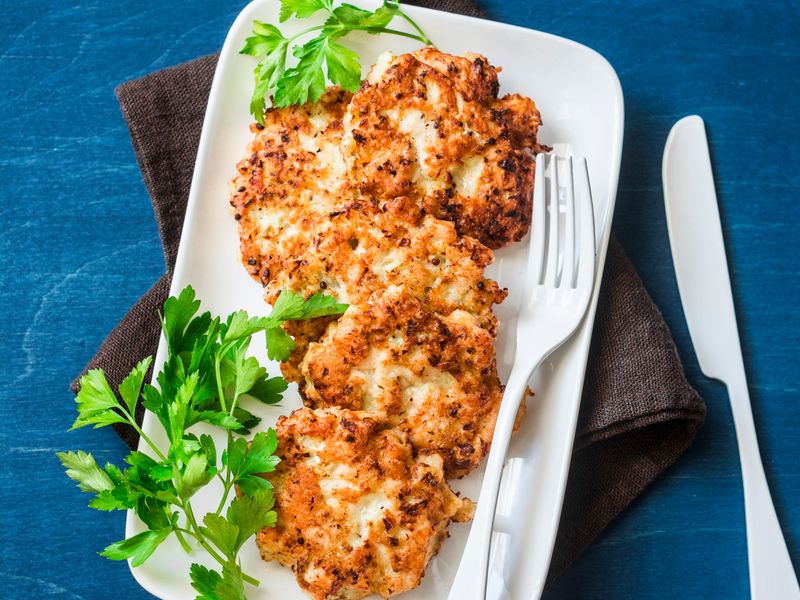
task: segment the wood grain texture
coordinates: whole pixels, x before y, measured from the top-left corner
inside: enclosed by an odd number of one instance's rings
[[[794,104],[799,96],[800,10],[796,2],[577,0],[567,4],[550,0],[483,0],[492,18],[569,37],[599,50],[618,71],[625,93],[627,116],[616,230],[674,333],[691,380],[709,402],[709,417],[693,448],[633,506],[550,590],[548,599],[575,598],[748,598],[741,482],[733,429],[724,389],[700,375],[682,316],[670,258],[660,185],[661,152],[670,126],[685,114],[700,113],[708,127],[755,414],[765,465],[795,564],[800,566],[800,410],[798,340],[800,333],[800,255],[796,250],[800,211],[800,116]],[[242,3],[91,0],[79,4],[9,0],[0,23],[0,100],[5,116],[0,122],[0,169],[2,220],[0,297],[5,357],[1,367],[0,452],[6,463],[0,471],[0,595],[4,598],[147,598],[122,564],[108,562],[95,553],[123,535],[123,514],[101,514],[84,508],[87,500],[64,476],[53,452],[70,448],[94,449],[100,460],[120,461],[125,449],[110,430],[66,432],[75,415],[68,384],[130,304],[162,273],[163,265],[155,224],[112,90],[122,81],[217,50]]]

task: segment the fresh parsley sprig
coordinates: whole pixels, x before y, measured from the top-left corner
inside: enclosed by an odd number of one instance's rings
[[[256,359],[246,355],[253,335],[264,331],[269,358],[285,361],[295,344],[281,326],[285,321],[340,314],[348,307],[318,293],[308,299],[284,289],[268,317],[249,317],[245,311],[237,311],[223,321],[207,312],[198,315],[200,304],[190,286],[177,296],[167,299],[161,319],[169,356],[156,378],[157,386],[143,383],[152,358],[142,360],[113,392],[102,370],[92,370],[82,377],[76,400],[78,416],[72,428],[126,423],[137,431],[150,452],[133,451],[126,457],[124,470],[110,463],[101,468],[92,455],[82,451],[58,453],[68,475],[82,491],[95,495],[88,506],[100,510],[133,510],[148,529],[108,546],[100,554],[114,560],[130,560],[133,567],[143,564],[169,535],[173,533],[187,552],[191,550],[186,538],[194,539],[222,567],[219,572],[194,563],[189,574],[201,600],[245,600],[244,581],[257,586],[259,581],[243,572],[237,556],[243,544],[260,529],[276,523],[271,483],[258,475],[273,471],[278,463],[276,431],[257,432],[249,441],[240,436],[259,423],[259,419],[239,404],[243,397],[270,404],[279,402],[288,385],[281,377],[270,377]],[[190,499],[215,478],[223,485],[217,509],[198,520]],[[161,448],[136,423],[135,410],[140,399],[145,409],[153,413],[164,429],[169,447]],[[189,429],[201,421],[227,430],[227,444],[220,454],[211,435],[198,435]],[[242,493],[227,504],[234,487]]]
[[[273,104],[278,107],[317,101],[325,91],[327,80],[350,91],[357,91],[361,81],[361,67],[358,54],[337,42],[352,31],[363,31],[373,34],[387,33],[413,39],[427,45],[432,45],[431,41],[419,26],[401,9],[399,0],[384,0],[383,5],[373,12],[345,3],[334,8],[332,0],[281,0],[280,23],[294,17],[305,20],[321,10],[329,15],[323,25],[310,27],[288,38],[274,25],[257,21],[253,21],[253,35],[247,38],[240,52],[259,59],[254,71],[255,85],[250,104],[250,113],[262,124],[268,95],[273,94]],[[416,34],[387,27],[396,16],[410,23]],[[285,68],[289,50],[298,60],[295,67]],[[296,40],[315,32],[316,36],[302,44],[295,44]]]

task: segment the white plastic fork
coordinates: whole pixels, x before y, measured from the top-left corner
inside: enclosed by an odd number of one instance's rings
[[[595,233],[592,202],[586,160],[576,160],[578,174],[576,187],[572,158],[560,159],[553,155],[549,156],[549,190],[546,185],[545,154],[537,155],[533,205],[533,226],[522,306],[518,316],[515,358],[499,411],[475,513],[468,538],[448,600],[484,600],[486,596],[489,553],[500,481],[517,412],[532,373],[547,356],[571,337],[582,320],[592,295],[595,276]],[[559,185],[558,163],[563,161],[566,173],[564,186]],[[576,201],[575,187],[579,190]]]

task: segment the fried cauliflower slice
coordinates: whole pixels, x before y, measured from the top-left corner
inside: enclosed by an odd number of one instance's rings
[[[472,517],[473,502],[455,496],[445,481],[440,456],[428,455],[415,459],[410,446],[401,432],[379,429],[378,421],[362,412],[334,409],[314,411],[303,407],[277,422],[279,464],[275,472],[266,476],[273,483],[278,517],[276,527],[260,530],[256,542],[265,561],[275,560],[293,570],[298,582],[308,595],[318,600],[357,599],[374,593],[386,598],[414,588],[419,584],[427,564],[447,536],[446,527],[451,520],[464,521]]]
[[[351,94],[336,87],[328,89],[318,102],[266,111],[263,126],[255,124],[250,127],[256,136],[248,145],[246,157],[237,164],[238,175],[231,181],[231,206],[239,228],[241,259],[251,276],[266,286],[275,278],[284,263],[292,260],[293,254],[310,241],[302,227],[304,219],[326,216],[338,206],[341,198],[347,197],[345,170],[339,147],[343,131],[342,118]],[[267,301],[275,302],[268,294]]]
[[[425,213],[454,222],[459,235],[474,237],[490,248],[500,248],[523,238],[529,229],[536,153],[542,150],[536,139],[541,117],[533,101],[521,95],[511,94],[499,99],[498,70],[490,65],[485,57],[475,54],[453,56],[432,48],[424,48],[412,53],[395,56],[385,53],[372,69],[362,87],[351,99],[344,117],[344,133],[341,146],[349,178],[363,195],[387,200],[399,197],[410,197]]]
[[[460,477],[478,466],[488,451],[503,390],[497,375],[493,334],[482,327],[475,315],[461,309],[439,314],[427,303],[409,294],[402,287],[392,286],[373,294],[368,303],[351,306],[337,322],[330,325],[322,339],[309,345],[300,367],[304,380],[304,396],[307,405],[315,408],[336,406],[366,411],[380,421],[405,433],[418,454],[435,453],[443,457],[447,477]]]

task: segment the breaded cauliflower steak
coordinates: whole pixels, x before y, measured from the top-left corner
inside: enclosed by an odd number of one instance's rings
[[[344,117],[345,131],[341,146],[350,179],[364,195],[384,199],[407,197],[415,201],[424,212],[455,223],[458,234],[474,237],[490,248],[499,248],[522,239],[529,229],[536,153],[542,150],[536,139],[541,117],[533,101],[521,95],[511,94],[499,99],[498,71],[481,55],[452,56],[430,47],[398,56],[382,55],[350,102]]]
[[[447,536],[446,528],[450,520],[469,520],[473,507],[471,501],[458,499],[444,480],[441,457],[434,455],[415,458],[403,434],[393,430],[379,430],[377,421],[364,413],[335,409],[314,411],[304,407],[277,421],[278,453],[282,459],[275,472],[266,476],[273,482],[278,518],[276,527],[262,529],[257,536],[257,543],[264,560],[275,560],[292,569],[300,585],[312,598],[352,600],[375,594],[387,598],[414,588],[419,584],[427,564]]]
[[[336,406],[366,411],[388,425],[406,433],[415,450],[421,454],[428,452],[441,454],[447,477],[461,476],[478,466],[488,451],[502,394],[502,387],[497,376],[493,335],[483,328],[474,315],[460,309],[441,315],[426,304],[406,294],[402,288],[394,286],[374,294],[368,303],[351,307],[336,323],[328,327],[326,335],[317,343],[311,343],[300,367],[305,379],[304,393],[307,405],[314,407]]]
[[[335,87],[329,89],[317,103],[308,103],[302,106],[266,111],[263,126],[257,124],[250,126],[256,137],[247,146],[247,156],[237,164],[238,175],[231,181],[231,205],[239,227],[241,258],[250,275],[267,287],[266,300],[272,304],[278,295],[270,284],[311,242],[307,228],[307,221],[313,222],[335,210],[340,203],[338,190],[344,180],[344,166],[339,148],[342,135],[342,119],[351,94]]]

